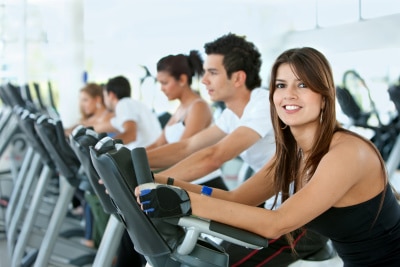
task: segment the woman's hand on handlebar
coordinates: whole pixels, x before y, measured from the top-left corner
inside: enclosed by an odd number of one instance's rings
[[[141,205],[142,209],[149,217],[154,218],[182,217],[191,214],[191,208],[190,199],[188,193],[184,190],[180,188],[174,186],[164,185],[153,183],[148,183],[136,187],[135,191],[135,195],[137,199],[137,202]]]

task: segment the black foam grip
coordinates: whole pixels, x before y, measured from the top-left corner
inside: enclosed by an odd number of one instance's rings
[[[140,184],[149,183],[153,182],[152,174],[149,165],[147,157],[146,150],[142,147],[137,147],[133,149],[132,148],[131,154],[133,165],[137,180],[137,182],[140,186]]]

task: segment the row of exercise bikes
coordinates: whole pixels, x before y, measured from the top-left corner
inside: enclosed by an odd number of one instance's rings
[[[192,266],[228,266],[228,254],[208,236],[216,237],[249,248],[259,249],[268,246],[268,240],[258,235],[216,222],[192,216],[167,219],[152,219],[147,217],[136,203],[134,192],[135,186],[152,181],[152,176],[144,148],[140,147],[130,150],[123,146],[120,141],[109,137],[104,133],[97,133],[91,127],[77,126],[70,136],[66,137],[61,120],[56,110],[54,103],[46,106],[43,101],[35,102],[28,87],[7,84],[0,87],[0,95],[2,102],[0,122],[0,153],[1,157],[11,147],[23,151],[24,158],[13,167],[12,190],[8,198],[0,197],[7,200],[4,225],[12,267],[23,266],[111,266],[123,232],[127,231],[137,252],[144,256],[149,266],[157,267]],[[357,72],[350,70],[343,75],[343,84],[336,88],[338,102],[341,110],[349,119],[345,127],[357,129],[366,129],[372,132],[370,137],[381,153],[386,163],[390,178],[398,168],[400,160],[400,84],[389,86],[387,92],[397,111],[385,124],[382,120],[365,82]],[[73,236],[80,235],[74,229],[74,223],[68,221],[68,207],[77,187],[82,187],[97,197],[104,211],[111,216],[98,249],[90,249],[77,243]],[[356,80],[363,87],[370,109],[366,111],[361,104],[358,96],[351,91],[348,83],[349,79]],[[105,184],[98,184],[100,177]],[[40,99],[41,95],[36,95],[36,99]]]

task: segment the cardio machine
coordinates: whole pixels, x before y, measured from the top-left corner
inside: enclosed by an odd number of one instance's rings
[[[99,140],[107,135],[104,133],[97,133],[91,128],[87,128],[81,125],[77,125],[74,129],[69,137],[70,139],[70,145],[80,161],[85,172],[89,183],[94,194],[96,194],[101,205],[105,213],[110,215],[102,238],[92,266],[95,267],[111,266],[112,262],[120,243],[123,232],[125,228],[117,215],[117,210],[110,197],[105,191],[105,187],[98,182],[100,178],[95,168],[94,168],[91,160],[89,148],[96,145]]]
[[[180,218],[164,219],[150,219],[142,211],[136,201],[134,190],[138,184],[153,182],[152,175],[147,160],[147,156],[143,147],[139,147],[131,150],[109,137],[103,137],[95,146],[90,148],[91,158],[94,166],[102,180],[117,210],[117,214],[127,230],[136,250],[146,258],[148,265],[155,267],[196,266],[228,266],[228,254],[217,244],[201,234],[207,234],[240,245],[251,248],[258,249],[268,246],[268,240],[253,233],[216,222],[192,216],[185,216]]]

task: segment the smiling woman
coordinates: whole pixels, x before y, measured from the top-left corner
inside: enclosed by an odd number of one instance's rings
[[[275,88],[275,92],[273,96],[273,101],[279,117],[285,125],[284,127],[289,126],[293,129],[298,125],[303,126],[312,123],[319,123],[323,116],[323,112],[319,112],[324,109],[324,100],[320,94],[313,91],[308,88],[305,82],[299,79],[295,71],[291,65],[287,63],[281,65],[277,73]]]

